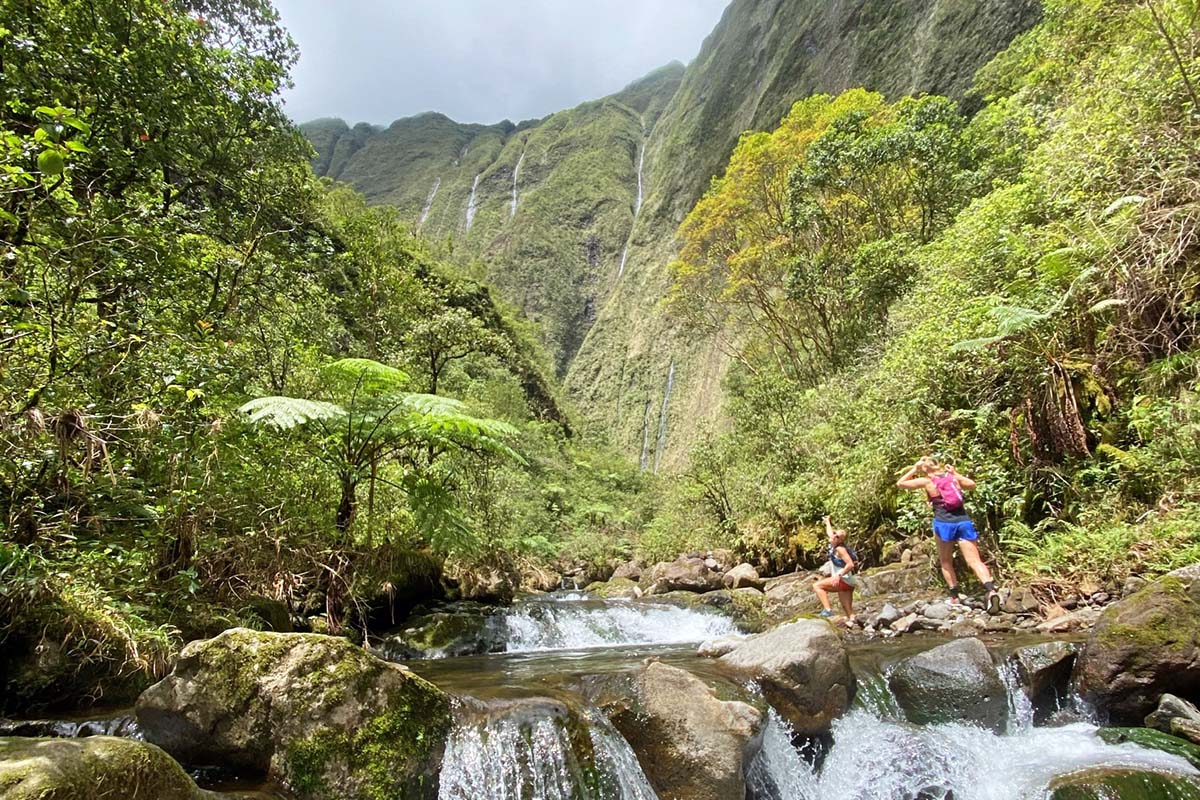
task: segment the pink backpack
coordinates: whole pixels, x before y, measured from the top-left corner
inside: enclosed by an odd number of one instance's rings
[[[957,511],[964,508],[964,497],[952,474],[944,474],[939,476],[930,476],[946,508],[951,511]]]

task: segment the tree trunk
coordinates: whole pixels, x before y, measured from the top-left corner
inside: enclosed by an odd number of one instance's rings
[[[343,474],[340,479],[341,489],[341,497],[337,511],[335,524],[338,531],[347,534],[353,522],[356,509],[356,482],[351,476]]]

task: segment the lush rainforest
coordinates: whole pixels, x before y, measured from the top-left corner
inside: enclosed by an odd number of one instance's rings
[[[831,512],[876,559],[926,526],[926,509],[894,488],[896,477],[923,452],[940,452],[981,483],[973,503],[1002,580],[1053,587],[1088,581],[1102,585],[1200,560],[1200,294],[1200,4],[1193,0],[1047,0],[1043,21],[983,68],[969,97],[878,95],[871,87],[800,98],[773,130],[748,132],[678,229],[665,311],[680,328],[714,338],[732,363],[721,389],[721,421],[688,432],[693,445],[679,474],[648,475],[589,426],[558,388],[577,308],[534,313],[493,287],[524,282],[460,260],[444,240],[424,237],[411,209],[369,204],[351,188],[313,176],[312,149],[279,104],[298,52],[268,0],[0,0],[0,627],[5,695],[16,704],[65,691],[116,694],[162,673],[184,641],[235,625],[268,626],[277,603],[316,629],[357,636],[475,574],[518,576],[726,546],[779,572],[820,559],[818,522]],[[583,275],[592,258],[582,251],[571,268]],[[557,325],[548,339],[537,317]]]

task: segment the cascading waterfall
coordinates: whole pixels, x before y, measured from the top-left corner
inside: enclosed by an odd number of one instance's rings
[[[642,449],[640,458],[639,467],[640,471],[645,471],[648,466],[650,434],[651,409],[653,405],[648,398],[645,405],[643,429],[642,428],[643,438]]]
[[[653,473],[658,474],[662,453],[665,448],[667,433],[667,418],[670,396],[672,391],[675,369],[673,359],[669,365],[667,380],[665,388],[659,422],[658,434],[655,452],[655,459]]]
[[[461,715],[450,735],[440,779],[439,800],[657,800],[631,748],[604,717],[590,708],[577,717],[563,707],[550,706],[474,720]],[[582,747],[578,737],[573,739],[571,727],[586,726],[588,743]]]
[[[833,724],[832,744],[818,771],[793,747],[794,733],[774,710],[770,711],[762,748],[746,775],[754,800],[825,800],[831,796],[871,800],[1043,800],[1049,796],[1048,787],[1057,777],[1092,770],[1133,770],[1196,779],[1200,774],[1183,758],[1130,744],[1108,745],[1096,735],[1097,727],[1081,721],[1059,726],[1034,727],[1032,708],[1010,664],[998,668],[1009,690],[1010,724],[1004,736],[973,725],[955,723],[915,726],[906,722],[888,687],[886,677],[875,672],[859,676],[859,695],[852,710]]]
[[[738,630],[729,618],[720,614],[662,604],[636,604],[625,601],[600,601],[582,597],[572,600],[526,602],[515,607],[506,615],[507,652],[537,652],[651,644],[677,644],[703,641],[710,638],[737,634]]]
[[[617,278],[622,278],[625,267],[629,250],[629,244],[627,241],[622,253]]]
[[[518,204],[518,182],[522,165],[527,151],[523,150],[516,165],[513,173],[512,196],[510,212],[510,219],[514,217],[516,213]]]
[[[470,230],[478,208],[477,201],[477,190],[481,178],[481,174],[477,174],[474,179],[468,202],[466,213],[465,226],[466,231]]]
[[[643,139],[639,155],[639,159],[637,171],[637,197],[635,205],[634,219],[638,218],[643,201],[643,170],[647,140]]]
[[[431,210],[433,203],[441,184],[441,176],[435,179],[430,192],[424,205],[420,216],[418,225],[423,226],[427,220]]]

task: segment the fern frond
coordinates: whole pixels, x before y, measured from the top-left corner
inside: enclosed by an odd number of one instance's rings
[[[283,396],[268,396],[254,399],[241,406],[237,411],[247,415],[251,424],[266,424],[281,430],[286,430],[303,425],[311,421],[345,418],[348,412],[338,404],[323,401]]]
[[[331,381],[339,384],[344,388],[357,388],[361,394],[377,395],[398,390],[409,381],[409,376],[401,370],[370,359],[360,358],[347,358],[335,361],[325,366],[321,372]]]

